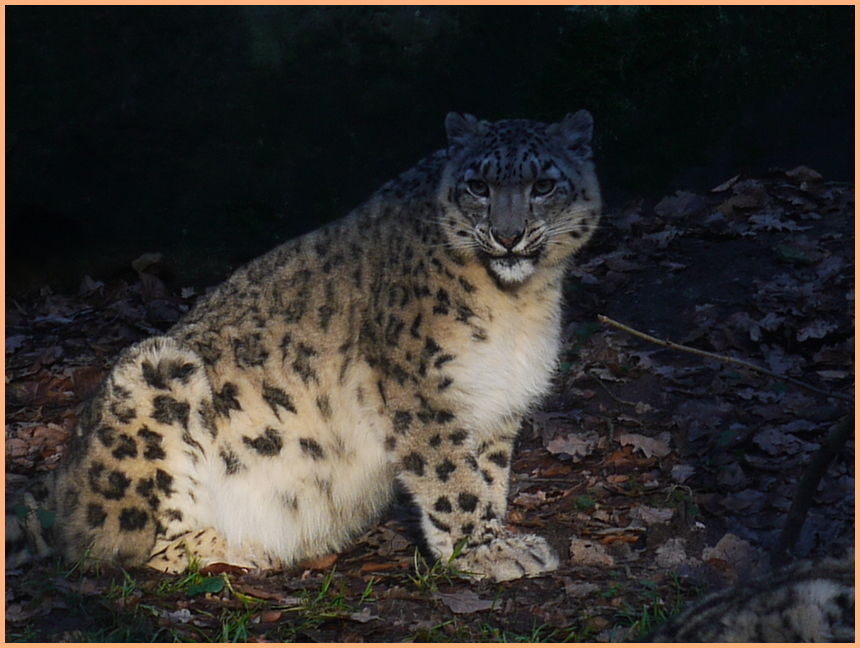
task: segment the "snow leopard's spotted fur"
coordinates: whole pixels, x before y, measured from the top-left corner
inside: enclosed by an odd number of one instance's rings
[[[55,530],[65,557],[182,571],[189,549],[202,561],[264,567],[287,565],[338,549],[371,523],[389,501],[397,481],[419,506],[423,538],[437,556],[447,559],[462,542],[457,567],[502,581],[556,569],[558,558],[543,537],[510,533],[504,526],[512,448],[523,414],[547,392],[558,352],[562,279],[573,255],[597,227],[602,202],[591,158],[592,118],[583,110],[553,126],[521,119],[489,123],[451,113],[447,118],[448,146],[381,188],[367,203],[342,220],[279,247],[238,271],[164,336],[150,339],[122,353],[75,433],[54,485]]]
[[[841,559],[826,558],[817,562],[801,561],[789,567],[711,595],[692,605],[646,639],[651,642],[707,642],[711,643],[740,642],[854,642],[854,554]]]

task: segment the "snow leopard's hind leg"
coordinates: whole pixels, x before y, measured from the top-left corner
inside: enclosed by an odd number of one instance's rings
[[[197,472],[207,453],[212,452],[216,433],[210,384],[201,358],[170,337],[150,338],[124,352],[91,402],[72,437],[66,459],[58,470],[54,498],[57,511],[55,530],[59,547],[66,559],[74,563],[82,559],[128,566],[142,565],[148,561],[159,537],[176,537],[195,528]]]

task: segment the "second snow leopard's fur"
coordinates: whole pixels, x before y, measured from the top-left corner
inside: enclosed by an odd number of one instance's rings
[[[75,431],[54,484],[55,529],[64,557],[182,571],[190,550],[203,564],[215,562],[264,567],[282,566],[338,549],[371,523],[390,500],[397,481],[417,503],[424,540],[435,555],[447,560],[460,545],[457,568],[503,581],[556,569],[558,557],[543,537],[510,532],[504,525],[512,450],[522,416],[548,391],[559,348],[563,278],[573,256],[596,229],[602,204],[591,156],[592,118],[583,110],[554,125],[513,119],[492,124],[452,113],[445,119],[449,145],[380,189],[368,202],[342,220],[279,247],[235,273],[165,335],[142,342],[121,355]]]
[[[761,643],[836,642],[854,642],[854,593],[855,562],[853,554],[840,559],[828,558],[816,562],[802,561],[767,575],[710,595],[688,607],[645,640],[652,642],[700,643],[753,642]]]

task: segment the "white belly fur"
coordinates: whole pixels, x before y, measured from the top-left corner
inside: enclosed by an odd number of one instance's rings
[[[199,516],[197,527],[211,527],[220,532],[232,547],[249,547],[289,562],[327,550],[339,549],[381,511],[390,499],[393,485],[392,470],[386,459],[383,443],[387,421],[380,415],[378,406],[371,401],[357,413],[354,402],[348,408],[335,397],[332,401],[334,416],[328,421],[316,420],[299,430],[291,431],[285,426],[284,448],[279,459],[262,458],[255,461],[239,474],[224,476],[224,462],[214,452],[204,464],[197,467],[201,488],[195,510]],[[337,436],[343,441],[338,454],[332,453],[323,461],[313,461],[298,451],[297,437],[313,437],[325,448],[332,448],[335,430],[350,430]],[[317,484],[325,479],[331,484],[331,499],[322,497]],[[358,375],[343,390],[342,395],[354,394]],[[289,504],[292,497],[298,506]]]

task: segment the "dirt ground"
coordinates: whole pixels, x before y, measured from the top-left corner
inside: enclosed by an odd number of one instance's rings
[[[634,203],[607,217],[596,241],[580,256],[568,282],[565,345],[554,394],[525,421],[513,470],[508,525],[547,536],[563,558],[561,569],[544,577],[501,584],[478,582],[420,564],[398,510],[357,540],[348,551],[281,573],[248,573],[224,565],[180,578],[140,571],[83,575],[51,559],[9,568],[6,573],[6,640],[47,641],[111,640],[388,641],[616,641],[635,638],[690,599],[770,568],[769,553],[778,537],[802,475],[825,435],[845,416],[854,417],[854,186],[827,182],[811,169],[801,168],[756,178],[735,177],[704,196],[680,191],[655,203]],[[56,467],[82,404],[106,373],[110,361],[123,347],[167,328],[195,301],[194,290],[169,287],[159,279],[157,259],[139,259],[129,280],[106,284],[83,277],[79,295],[44,294],[6,304],[6,504],[33,476]],[[838,555],[854,545],[854,440],[843,445],[818,486],[792,556]],[[601,314],[655,337],[752,362],[771,374],[664,347],[598,321]]]

